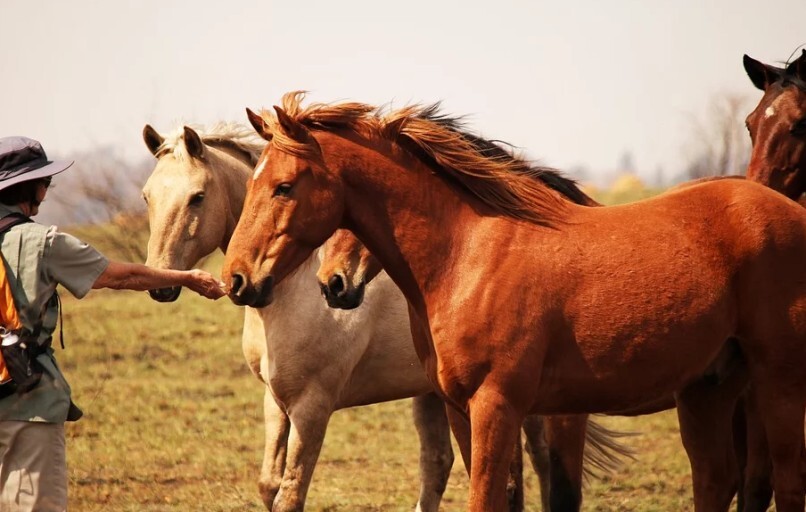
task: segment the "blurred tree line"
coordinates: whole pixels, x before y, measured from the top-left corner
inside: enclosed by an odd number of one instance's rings
[[[154,167],[153,157],[133,163],[122,158],[113,147],[99,147],[91,150],[64,155],[59,158],[76,161],[72,168],[54,178],[46,200],[42,205],[36,220],[44,224],[53,224],[90,242],[103,252],[112,252],[116,257],[139,262],[145,261],[147,251],[148,223],[145,205],[140,190]]]
[[[76,161],[73,168],[55,178],[47,199],[43,204],[37,220],[46,224],[53,224],[82,236],[105,252],[113,252],[116,257],[142,262],[147,255],[148,223],[145,204],[141,197],[141,189],[154,167],[154,159],[150,156],[137,162],[126,161],[112,146],[103,146],[59,157]],[[681,168],[677,175],[684,180],[694,179],[711,176],[744,174],[749,161],[751,142],[744,126],[744,119],[753,107],[747,97],[735,94],[722,94],[712,98],[702,116],[691,115],[689,141],[682,153]],[[658,186],[663,181],[662,170],[656,170],[656,183],[648,187],[635,177],[635,165],[631,153],[626,151],[619,162],[621,176],[616,176],[608,189],[589,188],[592,195],[607,204],[616,204],[638,200],[662,192]],[[592,172],[586,168],[577,166],[568,176],[580,180],[587,180]]]
[[[749,161],[751,149],[751,141],[745,127],[745,119],[752,109],[752,104],[746,96],[735,94],[722,94],[713,98],[708,106],[703,117],[692,116],[690,125],[692,129],[687,150],[687,163],[684,172],[685,179],[696,179],[710,176],[731,175],[744,175]]]

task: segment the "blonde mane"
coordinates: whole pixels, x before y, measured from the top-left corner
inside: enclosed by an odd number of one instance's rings
[[[459,185],[494,210],[508,216],[542,225],[551,225],[559,221],[564,204],[563,195],[580,204],[596,204],[576,187],[573,181],[564,178],[551,169],[534,166],[531,162],[493,142],[464,131],[460,120],[442,115],[438,105],[427,106],[415,105],[395,110],[352,102],[333,104],[315,103],[303,108],[304,92],[296,91],[285,94],[282,99],[282,108],[288,116],[309,129],[329,131],[350,130],[369,138],[380,137],[400,145],[439,172],[452,178],[449,182]],[[297,140],[285,132],[275,113],[265,110],[260,113],[272,135],[271,143],[279,149],[298,157],[313,160],[321,160],[321,150],[313,137],[303,141]]]
[[[229,148],[247,155],[252,165],[256,164],[266,144],[265,140],[261,139],[252,129],[237,123],[220,122],[208,127],[188,125],[198,134],[202,141],[207,145],[224,149]],[[178,160],[183,160],[189,157],[184,140],[184,131],[182,125],[166,135],[156,154],[160,157],[170,153]]]

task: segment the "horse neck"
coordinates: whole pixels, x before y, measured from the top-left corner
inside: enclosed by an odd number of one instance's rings
[[[253,168],[250,157],[241,151],[237,151],[226,146],[215,148],[226,155],[219,156],[221,170],[215,174],[226,197],[225,210],[221,213],[226,216],[226,225],[224,234],[219,247],[225,253],[242,211],[246,192],[246,187]]]
[[[772,188],[797,201],[806,191],[806,143],[801,140],[794,140],[789,131],[789,121],[776,121],[786,124],[782,132],[774,131],[766,127],[757,127],[754,144],[751,153],[747,171],[747,176],[756,181]],[[784,86],[776,83],[768,89],[753,115],[759,116],[772,109],[779,110],[782,100],[800,105],[806,101],[806,92],[795,85]],[[756,119],[756,123],[762,122]]]
[[[438,284],[441,274],[441,264],[450,260],[457,243],[463,240],[480,216],[477,212],[485,210],[476,200],[448,185],[444,179],[436,176],[431,168],[413,157],[400,154],[392,149],[377,151],[356,140],[342,139],[334,135],[334,139],[320,138],[327,165],[341,175],[345,184],[345,202],[346,206],[344,226],[352,231],[379,261],[413,306],[418,309],[424,306],[423,294]],[[328,162],[328,144],[339,144],[336,162]]]
[[[316,311],[328,311],[316,282],[316,273],[321,259],[319,251],[314,251],[297,269],[276,286],[274,293],[274,299],[267,309],[272,312],[273,317],[288,312],[290,316],[298,316],[313,319],[312,314]]]

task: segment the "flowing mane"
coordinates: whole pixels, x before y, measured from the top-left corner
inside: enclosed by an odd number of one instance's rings
[[[352,102],[333,104],[315,103],[302,108],[303,92],[295,91],[282,96],[282,108],[292,119],[313,130],[351,130],[368,137],[379,137],[396,143],[418,157],[436,171],[475,196],[494,210],[510,217],[549,226],[558,221],[565,202],[555,192],[576,203],[591,206],[598,204],[582,192],[573,181],[550,168],[538,166],[511,151],[511,146],[503,147],[498,143],[467,132],[460,118],[446,116],[440,112],[438,104],[428,106],[414,105],[395,110]],[[272,133],[272,143],[279,149],[302,158],[321,159],[320,150],[315,141],[300,141],[285,133],[275,114],[264,110],[261,114]]]
[[[221,122],[209,127],[191,126],[205,144],[223,149],[229,149],[244,154],[251,163],[255,165],[266,143],[263,139],[259,138],[251,128],[235,123],[227,123]],[[184,142],[184,132],[181,125],[165,136],[164,140],[156,154],[160,156],[170,153],[178,160],[182,160],[188,157],[187,149]]]

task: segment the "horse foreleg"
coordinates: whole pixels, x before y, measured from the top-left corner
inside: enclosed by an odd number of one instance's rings
[[[303,510],[307,494],[313,474],[321,449],[330,417],[334,408],[328,404],[315,399],[299,400],[289,411],[291,426],[288,443],[288,451],[286,459],[286,465],[280,490],[274,501],[272,512],[287,512]]]
[[[736,398],[740,390],[729,383],[714,383],[700,380],[687,387],[677,395],[678,413],[681,437],[691,464],[695,510],[701,512],[727,511],[731,501],[738,487],[739,471],[732,440],[732,419]]]
[[[581,505],[582,495],[583,461],[588,415],[565,415],[563,416],[547,416],[544,420],[545,435],[549,453],[550,467],[550,510],[578,511]]]
[[[420,443],[420,493],[416,511],[421,512],[437,512],[446,486],[454,460],[450,436],[450,429],[446,413],[446,405],[434,392],[414,398],[412,404],[413,416]]]
[[[737,424],[734,431],[741,429],[742,446],[737,447],[737,452],[743,452],[741,479],[737,507],[738,512],[763,512],[767,510],[771,502],[773,493],[772,484],[772,466],[763,425],[761,421],[753,393],[749,392],[744,394],[737,404],[734,420]]]
[[[509,512],[519,512],[523,510],[524,506],[523,472],[522,449],[519,438],[513,448],[513,456],[509,471],[509,477],[507,483],[507,499]],[[452,406],[445,403],[446,411],[453,434],[457,441],[467,473],[471,475],[471,430],[470,423],[466,416]]]
[[[524,415],[516,410],[499,390],[481,387],[468,402],[471,427],[471,457],[469,511],[474,512],[504,511],[507,506],[507,487],[508,475],[513,452],[512,447],[517,443]]]
[[[529,456],[532,466],[538,477],[541,494],[541,504],[543,512],[551,512],[550,501],[551,488],[550,471],[550,458],[544,430],[544,417],[536,414],[526,416],[523,425],[523,432],[525,436],[525,447]]]
[[[460,411],[453,406],[446,403],[445,406],[450,428],[456,440],[459,447],[461,456],[467,473],[470,477],[471,467],[471,429],[469,419]]]
[[[290,422],[288,417],[277,404],[268,386],[265,386],[264,401],[265,445],[263,461],[258,486],[261,497],[267,509],[272,510],[273,502],[280,488],[284,471]]]

